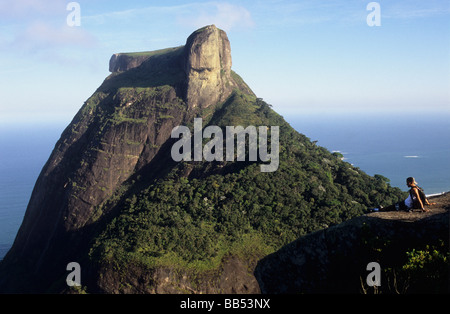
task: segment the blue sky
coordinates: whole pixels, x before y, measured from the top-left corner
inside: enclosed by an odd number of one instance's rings
[[[275,110],[284,115],[313,113],[410,112],[418,111],[450,112],[450,1],[446,0],[380,0],[381,25],[370,27],[365,20],[370,12],[366,8],[370,1],[354,0],[295,1],[291,0],[247,1],[142,1],[80,0],[81,26],[69,27],[66,21],[70,12],[65,8],[70,1],[60,0],[0,0],[0,123],[36,120],[69,122],[78,110],[107,76],[109,58],[113,53],[152,50],[183,45],[189,34],[205,25],[214,24],[226,31],[231,42],[233,64],[232,68],[243,77],[257,95],[273,105]]]

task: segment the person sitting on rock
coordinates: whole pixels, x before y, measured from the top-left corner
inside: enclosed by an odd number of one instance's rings
[[[430,211],[423,206],[428,205],[434,205],[437,203],[430,203],[427,198],[422,199],[419,193],[419,188],[416,181],[413,177],[408,177],[406,180],[406,184],[410,189],[408,198],[403,201],[398,202],[387,207],[378,206],[380,207],[369,210],[372,212],[385,211],[397,211],[401,210],[410,212],[414,209],[421,209],[423,213]]]

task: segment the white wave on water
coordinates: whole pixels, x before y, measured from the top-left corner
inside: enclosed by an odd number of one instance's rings
[[[402,156],[405,158],[420,158],[420,156],[413,155],[411,156]]]
[[[438,196],[448,193],[450,193],[449,191],[445,192],[437,193],[430,194],[426,194],[427,199],[428,198],[431,197]]]
[[[333,150],[332,153],[338,153],[342,155],[344,155],[348,154],[347,152],[343,152],[339,150]],[[346,157],[341,157],[340,159],[343,161],[348,160],[348,158]]]

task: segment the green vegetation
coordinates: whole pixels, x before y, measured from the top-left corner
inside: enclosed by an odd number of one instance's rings
[[[448,292],[449,286],[450,253],[448,250],[448,245],[445,245],[443,240],[438,245],[426,245],[422,248],[414,248],[410,251],[406,252],[407,260],[404,265],[397,269],[393,268],[388,270],[387,273],[393,277],[394,273],[399,278],[396,289],[399,290],[400,282],[402,285],[402,289],[406,292],[418,292],[425,291],[429,293],[437,293]]]
[[[366,228],[363,238],[363,246],[367,255],[363,260],[370,260],[379,262],[382,267],[382,285],[373,291],[372,288],[364,288],[365,292],[400,294],[413,293],[447,293],[449,288],[450,253],[448,250],[448,239],[431,239],[417,243],[419,242],[403,243],[396,239],[384,238],[380,238],[376,235]]]
[[[130,263],[137,263],[148,267],[165,266],[196,271],[203,271],[217,268],[223,257],[229,255],[249,254],[261,257],[306,234],[362,214],[369,207],[390,204],[405,197],[405,193],[389,185],[383,177],[371,177],[349,164],[341,160],[340,156],[312,143],[306,136],[298,133],[261,99],[237,91],[211,115],[209,123],[223,127],[227,125],[280,125],[280,165],[278,170],[272,173],[261,173],[258,162],[184,162],[168,165],[167,174],[124,195],[124,202],[119,214],[107,224],[94,241],[90,251],[90,258],[100,263],[115,264],[118,269],[124,268]]]
[[[107,124],[117,125],[126,122],[134,124],[146,124],[151,116],[158,121],[174,118],[172,114],[167,114],[168,111],[176,109],[182,111],[186,109],[182,100],[177,98],[172,102],[166,102],[165,99],[173,91],[173,87],[166,85],[155,87],[122,87],[113,92],[106,93],[101,91],[97,91],[92,95],[81,109],[79,114],[83,116],[89,115],[97,117],[101,126],[99,131],[99,135]],[[76,128],[78,124],[74,124],[72,132],[78,132]]]

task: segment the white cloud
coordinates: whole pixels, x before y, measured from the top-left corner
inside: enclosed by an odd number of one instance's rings
[[[8,18],[19,19],[37,15],[41,16],[45,16],[57,14],[66,12],[66,1],[56,0],[0,0],[0,17],[4,18]]]
[[[168,6],[149,6],[144,8],[134,9],[129,9],[121,11],[107,12],[100,14],[82,17],[83,23],[96,25],[117,22],[125,24],[131,22],[134,26],[137,20],[144,21],[164,19],[164,21],[173,20],[177,21],[182,27],[199,28],[207,25],[214,24],[218,27],[228,31],[232,29],[241,27],[248,28],[254,25],[250,12],[242,6],[228,3],[229,2],[203,2],[201,3],[189,3],[180,5]]]
[[[234,28],[248,28],[254,26],[254,22],[249,11],[245,8],[241,6],[228,3],[209,2],[211,3],[195,4],[192,6],[192,10],[188,16],[184,17],[179,17],[179,22],[183,25],[196,28],[211,24],[214,24],[218,27],[226,31],[229,31]]]
[[[404,7],[398,7],[390,8],[386,9],[383,15],[384,18],[403,19],[408,19],[427,18],[439,16],[444,15],[448,15],[450,12],[450,7],[444,8],[411,8],[406,6]]]
[[[68,62],[74,57],[79,58],[76,53],[83,49],[96,45],[97,41],[95,37],[82,27],[71,27],[67,25],[67,18],[70,12],[66,8],[68,1],[60,0],[0,0],[0,18],[2,23],[1,27],[7,31],[7,35],[0,36],[0,52],[7,55],[24,56],[28,58],[36,58],[42,61],[49,62]]]
[[[33,22],[25,29],[17,34],[12,44],[13,47],[18,48],[22,50],[33,51],[37,49],[51,49],[60,47],[75,46],[82,46],[87,47],[92,46],[95,42],[95,38],[83,29],[78,27],[70,27],[65,24],[58,26],[52,25],[51,23],[38,20]]]

